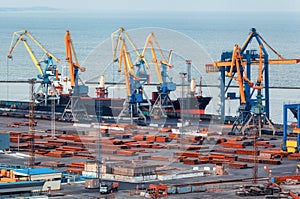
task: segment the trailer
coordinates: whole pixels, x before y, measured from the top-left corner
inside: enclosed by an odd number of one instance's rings
[[[102,183],[100,185],[100,194],[107,194],[111,193],[116,192],[118,191],[119,183],[115,182],[110,184]]]

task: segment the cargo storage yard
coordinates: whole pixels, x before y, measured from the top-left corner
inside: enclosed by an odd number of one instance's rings
[[[234,196],[241,185],[251,185],[253,181],[252,175],[254,158],[253,153],[253,137],[236,136],[220,135],[216,133],[203,131],[200,135],[188,135],[180,136],[174,133],[168,128],[147,128],[134,125],[112,125],[104,124],[102,130],[98,131],[98,127],[73,127],[72,123],[56,123],[61,126],[61,130],[56,132],[55,139],[43,129],[49,129],[49,120],[38,120],[35,136],[35,163],[37,168],[48,167],[61,172],[65,172],[69,174],[64,181],[69,183],[62,183],[60,191],[53,188],[52,194],[63,194],[64,198],[74,197],[73,192],[69,190],[72,184],[78,189],[82,189],[82,196],[97,196],[95,190],[89,191],[84,184],[85,179],[94,179],[97,175],[95,144],[98,142],[97,132],[101,132],[101,178],[106,182],[116,181],[121,183],[117,195],[125,196],[130,194],[135,197],[146,191],[141,187],[146,188],[149,184],[166,183],[169,189],[175,190],[169,193],[169,197],[180,198],[184,192],[184,197],[193,197],[194,192],[200,191],[203,196],[211,194],[222,197],[223,193]],[[298,158],[297,154],[292,154],[283,151],[279,148],[283,135],[263,135],[257,143],[257,183],[266,184],[270,179],[283,181],[288,183],[284,187],[292,186],[297,180],[295,166]],[[30,136],[24,132],[27,127],[7,127],[6,125],[12,118],[2,117],[1,128],[5,130],[4,134],[9,134],[11,142],[10,150],[15,152],[1,154],[3,167],[7,166],[26,165],[28,157],[24,154],[29,151],[27,141]],[[9,178],[2,177],[1,181],[10,179],[12,183],[18,181],[17,177]],[[85,177],[77,180],[83,181],[81,185],[72,181],[80,176]],[[279,188],[274,185],[270,185],[270,189],[277,190],[279,196]],[[284,175],[288,177],[281,179],[275,176]],[[14,118],[14,120],[22,122],[23,118]],[[202,137],[202,145],[194,144],[201,140]],[[224,132],[228,132],[229,128],[224,128]]]
[[[289,198],[300,199],[300,109],[298,75],[300,59],[298,44],[291,33],[300,30],[297,12],[288,13],[266,8],[267,13],[243,9],[233,3],[232,10],[237,10],[229,16],[227,6],[216,6],[221,12],[211,11],[206,14],[188,11],[175,11],[154,17],[152,9],[139,18],[136,13],[114,16],[105,13],[99,18],[99,12],[73,16],[68,7],[53,10],[49,7],[22,7],[0,8],[0,15],[7,16],[9,27],[1,21],[4,31],[0,35],[3,46],[10,43],[6,57],[6,69],[0,69],[0,199],[17,198],[121,198],[261,198],[272,199]],[[51,15],[38,18],[36,14],[45,12]],[[287,31],[281,29],[274,31],[279,25],[286,26]],[[44,18],[49,27],[41,28]],[[121,3],[113,6],[124,11]],[[71,2],[70,8],[79,4]],[[101,39],[93,37],[101,33]],[[210,1],[202,5],[211,5]],[[0,45],[0,56],[3,51]],[[286,7],[281,4],[284,12]],[[187,5],[176,1],[180,5]],[[162,8],[167,5],[161,3]]]

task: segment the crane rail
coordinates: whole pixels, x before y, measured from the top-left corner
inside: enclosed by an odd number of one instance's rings
[[[300,89],[300,85],[298,88],[298,86],[294,86],[288,87],[290,86],[271,86],[268,88],[275,89]],[[207,84],[203,84],[200,86],[205,87],[213,87],[217,88],[221,86],[219,85]],[[106,82],[106,84],[111,85],[125,85],[125,83],[113,82]],[[98,83],[100,82],[92,81],[89,81],[85,82],[85,84],[94,85],[100,84]],[[151,83],[146,85],[153,86],[157,86],[160,84],[156,83]],[[187,86],[187,84],[181,85],[183,84],[175,84],[178,86]],[[238,86],[230,86],[233,88],[238,88]],[[198,84],[195,86],[199,87],[200,85]],[[1,84],[1,80],[0,82]]]
[[[275,89],[300,89],[300,87],[298,86],[271,86],[268,88]],[[0,80],[0,83],[29,83],[29,81],[27,80]],[[221,86],[217,85],[207,84],[202,84],[201,86],[204,87],[213,87],[217,88]],[[99,82],[93,81],[88,81],[84,83],[90,85],[95,85],[99,84]],[[107,82],[106,83],[106,84],[111,85],[125,85],[125,83]],[[150,86],[156,86],[160,84],[149,83],[151,84],[146,84]],[[230,86],[233,88],[238,88],[238,86]],[[37,83],[41,83],[43,81],[36,81]],[[183,85],[181,84],[177,84],[177,86],[181,86]],[[188,85],[184,85],[182,86],[187,86]],[[200,85],[196,85],[199,86],[200,86]]]

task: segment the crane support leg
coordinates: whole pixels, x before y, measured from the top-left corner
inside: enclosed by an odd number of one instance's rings
[[[288,129],[288,110],[292,110],[291,111],[296,119],[297,119],[297,128],[295,129],[300,129],[300,104],[285,104],[283,107],[283,137],[282,146],[282,150],[287,151],[287,146],[286,141],[287,143]],[[300,133],[297,132],[297,150],[300,151]]]

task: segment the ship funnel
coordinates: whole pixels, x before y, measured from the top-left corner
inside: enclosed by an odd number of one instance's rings
[[[195,93],[196,91],[196,79],[194,78],[192,78],[190,85],[190,91],[191,93]]]
[[[104,75],[101,75],[100,77],[99,86],[100,88],[104,88],[105,86],[105,80]]]

